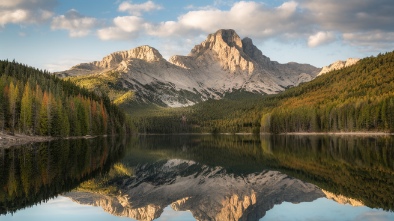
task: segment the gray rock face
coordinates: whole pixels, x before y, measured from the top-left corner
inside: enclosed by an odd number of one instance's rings
[[[360,59],[356,58],[349,58],[345,61],[340,61],[340,60],[333,63],[327,66],[323,67],[321,71],[319,72],[318,76],[325,74],[331,71],[338,70],[347,67],[351,66],[357,63]]]
[[[118,81],[125,89],[134,90],[137,101],[158,103],[163,106],[187,106],[210,98],[219,99],[226,93],[236,90],[243,90],[263,94],[272,94],[280,92],[287,88],[312,79],[319,73],[320,69],[310,65],[294,63],[280,64],[269,59],[255,46],[250,38],[241,39],[234,30],[221,30],[209,35],[205,41],[193,48],[188,56],[173,56],[167,62],[156,49],[148,46],[142,46],[128,51],[116,52],[98,61],[77,65],[69,70],[55,73],[62,77],[94,74],[99,77],[109,71],[115,71],[121,73]]]
[[[126,177],[116,183],[120,194],[110,196],[96,193],[80,192],[72,192],[64,195],[79,203],[99,206],[111,214],[129,217],[139,220],[151,220],[160,217],[165,207],[170,206],[177,211],[190,211],[197,220],[258,220],[275,205],[286,201],[295,203],[312,201],[325,195],[322,190],[314,185],[303,182],[276,171],[266,171],[245,175],[235,175],[220,167],[210,167],[190,161],[173,159],[172,160],[139,166],[134,170],[134,177]]]

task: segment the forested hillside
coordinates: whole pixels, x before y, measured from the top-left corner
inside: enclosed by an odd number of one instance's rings
[[[276,108],[269,112],[264,114],[262,118],[262,127],[263,131],[276,133],[287,132],[335,132],[344,131],[348,132],[357,131],[373,131],[394,132],[394,52],[381,54],[376,57],[370,57],[362,59],[355,65],[323,75],[312,81],[286,91],[278,96],[279,102]]]
[[[268,109],[274,107],[276,100],[273,96],[272,99],[263,99],[262,95],[255,94],[243,91],[235,91],[225,96],[220,100],[209,100],[192,106],[179,108],[165,108],[154,106],[142,106],[138,108],[129,106],[124,106],[127,113],[133,113],[132,118],[133,122],[141,133],[238,133],[242,132],[251,133],[260,133],[260,122],[262,109]]]
[[[130,128],[125,115],[117,106],[113,105],[107,97],[98,95],[76,86],[71,82],[62,80],[52,75],[45,71],[41,71],[15,62],[4,61],[0,61],[0,131],[6,131],[12,134],[18,132],[30,135],[63,136],[75,136],[101,134],[111,134],[127,132]]]
[[[190,107],[180,108],[150,108],[139,110],[132,109],[134,114],[133,119],[140,132],[149,133],[180,133],[187,132],[232,133],[247,132],[251,133],[266,132],[278,133],[291,132],[344,132],[365,131],[394,132],[394,52],[381,54],[376,57],[369,57],[361,60],[355,65],[320,76],[312,81],[287,90],[277,95],[262,96],[240,91],[229,94],[221,100],[210,100]]]

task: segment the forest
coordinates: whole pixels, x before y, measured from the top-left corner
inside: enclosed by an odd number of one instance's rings
[[[20,133],[31,135],[54,136],[60,137],[93,135],[116,134],[130,132],[131,128],[127,116],[103,94],[99,96],[75,85],[69,81],[62,80],[52,75],[48,71],[43,71],[12,61],[0,61],[0,131],[11,134]]]
[[[363,131],[386,132],[394,132],[394,52],[380,54],[376,57],[368,57],[361,60],[354,65],[340,70],[334,71],[318,77],[312,81],[297,87],[292,88],[278,95],[280,101],[273,110],[263,114],[261,123],[263,131],[275,133],[292,132],[344,132]]]
[[[133,112],[132,121],[141,133],[251,133],[322,132],[394,132],[394,51],[373,57],[368,57],[361,60],[355,65],[319,76],[311,81],[289,89],[276,95],[258,95],[244,91],[237,91],[230,93],[220,100],[210,100],[189,107],[175,108],[152,107],[144,108],[138,108],[127,106],[122,107],[128,112]]]

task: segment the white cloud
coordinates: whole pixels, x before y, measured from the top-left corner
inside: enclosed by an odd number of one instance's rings
[[[141,18],[136,16],[124,16],[122,17],[116,17],[113,22],[114,22],[115,25],[121,29],[126,32],[137,32],[141,29],[144,22],[145,21]]]
[[[147,2],[140,4],[133,4],[129,2],[122,2],[119,6],[118,10],[122,12],[127,12],[132,15],[140,16],[142,13],[143,12],[147,12],[155,10],[159,10],[162,9],[162,6],[158,5],[151,1],[147,1]]]
[[[392,0],[362,0],[364,1],[354,0],[341,1],[335,0],[299,0],[300,6],[303,10],[305,14],[310,16],[310,23],[314,23],[320,30],[331,30],[342,35],[343,42],[364,50],[375,51],[385,51],[394,49],[394,26],[391,24],[394,19],[394,5]],[[310,36],[308,43],[309,47],[315,41],[319,43],[319,39],[323,42],[333,40],[331,36],[321,34],[318,36]]]
[[[382,51],[393,50],[394,48],[394,32],[387,32],[376,30],[372,31],[364,32],[349,32],[343,33],[343,35],[342,36],[345,42],[353,46],[356,46],[361,47],[367,50],[377,50]]]
[[[136,36],[132,36],[132,34],[125,32],[121,29],[118,27],[106,27],[108,28],[99,29],[97,32],[98,35],[101,40],[125,40],[129,38],[133,38]]]
[[[241,1],[233,4],[229,10],[220,10],[212,7],[195,10],[190,11],[178,17],[177,21],[165,21],[158,23],[147,22],[140,17],[134,16],[128,16],[118,17],[113,20],[113,25],[98,31],[99,37],[104,40],[133,38],[145,34],[160,37],[191,37],[202,34],[212,33],[220,29],[235,29],[240,35],[255,38],[266,39],[274,37],[281,38],[289,38],[306,37],[312,34],[308,26],[307,19],[303,17],[298,9],[298,5],[295,1],[286,2],[278,7],[267,7],[263,4],[258,2],[251,2]],[[125,5],[129,5],[129,3],[121,3]],[[123,10],[128,7],[122,6]]]
[[[42,22],[47,20],[53,16],[53,9],[56,4],[56,0],[33,0],[35,1],[27,0],[2,0],[0,3],[0,26],[4,27],[5,25],[10,23],[17,24],[22,24],[37,23]]]
[[[394,19],[394,5],[391,0],[381,0],[377,2],[373,0],[349,0],[345,1],[333,0],[292,0],[275,7],[256,1],[217,1],[210,5],[198,7],[190,5],[185,8],[190,10],[172,21],[165,21],[154,23],[142,18],[141,13],[158,9],[162,7],[150,1],[140,4],[133,4],[129,2],[122,2],[119,6],[119,11],[129,12],[133,16],[122,16],[114,18],[112,25],[98,31],[98,35],[102,40],[121,39],[132,39],[142,36],[155,36],[161,38],[195,38],[195,36],[213,33],[219,29],[235,29],[240,36],[247,36],[261,42],[265,40],[272,39],[290,42],[300,42],[310,47],[316,47],[336,41],[341,41],[355,46],[376,48],[380,50],[384,46],[392,47],[394,40],[394,27],[391,23]],[[219,4],[223,5],[231,3],[230,8],[226,10],[217,8]]]
[[[334,29],[343,32],[350,32],[369,31],[379,29],[379,30],[394,31],[394,26],[391,24],[394,19],[394,5],[392,0],[362,0],[364,1],[356,0],[348,0],[344,1],[334,0],[299,0],[302,8],[310,15],[314,22],[324,29]]]
[[[25,21],[28,17],[29,12],[25,10],[17,9],[18,10],[2,11],[2,13],[0,15],[0,25],[3,26],[8,23],[19,23]]]
[[[71,10],[65,13],[65,15],[61,15],[53,18],[51,25],[51,28],[54,30],[63,29],[69,31],[69,36],[72,37],[81,37],[85,36],[89,34],[91,29],[96,26],[98,25],[98,21],[94,18],[81,15],[79,12],[74,9]]]
[[[21,0],[3,0],[1,1],[0,2],[0,7],[4,8],[8,8],[15,7],[22,4],[25,1]]]
[[[188,35],[194,35],[197,33],[212,33],[219,29],[228,28],[234,29],[240,34],[244,36],[255,37],[263,39],[269,38],[275,36],[281,38],[286,38],[291,35],[285,35],[290,32],[295,34],[295,36],[303,36],[307,27],[306,20],[297,10],[298,4],[293,1],[283,3],[281,6],[274,8],[266,7],[263,3],[241,1],[233,4],[230,10],[221,10],[212,8],[190,11],[178,17],[177,21],[172,21],[162,22],[158,24],[151,24],[148,28],[148,33],[152,35],[161,36],[166,36],[177,35],[181,36]]]
[[[310,36],[309,35],[308,42],[308,46],[310,47],[314,47],[325,44],[333,42],[336,38],[335,39],[335,34],[332,32],[328,32],[320,31],[315,34]]]
[[[105,40],[111,40],[113,39],[118,40],[122,40],[133,39],[139,36],[140,33],[144,32],[145,28],[147,25],[143,19],[139,17],[135,16],[120,16],[113,19],[113,26],[105,28],[98,30],[98,35],[100,39]]]

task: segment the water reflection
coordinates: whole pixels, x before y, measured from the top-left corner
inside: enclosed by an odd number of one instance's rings
[[[165,207],[169,205],[175,210],[190,211],[197,220],[257,220],[275,205],[284,202],[309,202],[321,197],[332,199],[339,203],[357,206],[366,204],[370,207],[392,210],[393,201],[393,140],[389,137],[366,138],[362,137],[292,136],[267,136],[263,137],[241,136],[147,136],[135,141],[129,148],[125,158],[105,176],[81,185],[77,192],[73,192],[66,195],[79,203],[100,206],[112,214],[129,217],[139,220],[151,220],[160,217]],[[100,189],[113,190],[106,193],[100,193]]]
[[[0,214],[12,213],[20,209],[34,205],[40,202],[44,202],[54,197],[63,192],[72,190],[82,182],[110,169],[113,161],[118,160],[124,155],[124,148],[119,141],[116,145],[111,139],[101,138],[96,139],[65,140],[50,142],[40,143],[6,149],[1,148],[0,157],[0,197]]]
[[[222,167],[210,167],[188,160],[163,160],[155,163],[141,165],[134,168],[134,173],[132,177],[123,176],[119,177],[110,177],[108,186],[116,187],[117,193],[105,194],[81,189],[77,192],[72,192],[65,195],[82,204],[100,206],[105,210],[117,216],[124,216],[139,220],[152,220],[161,216],[163,209],[169,205],[176,211],[190,211],[197,220],[257,220],[265,215],[265,213],[275,205],[285,201],[295,203],[312,201],[325,195],[317,186],[315,186],[290,177],[277,171],[265,171],[242,176],[229,173]]]
[[[394,180],[394,139],[390,136],[370,137],[348,136],[272,136],[263,140],[268,148],[266,149],[272,152],[272,158],[276,160],[274,167],[290,175],[315,184],[321,188],[339,194],[359,200],[371,208],[384,208],[382,209],[393,211],[394,207],[394,196],[393,192]]]
[[[264,216],[272,207],[283,202],[299,203],[310,202],[323,196],[339,203],[357,206],[367,205],[372,208],[380,208],[392,212],[394,203],[394,139],[389,136],[374,137],[340,136],[206,136],[146,136],[121,142],[102,139],[40,144],[34,147],[6,149],[1,152],[0,191],[1,213],[11,212],[49,198],[63,192],[74,190],[63,194],[81,204],[99,206],[109,213],[141,220],[152,220],[161,216],[165,208],[171,207],[174,211],[190,211],[197,220],[257,220]]]

